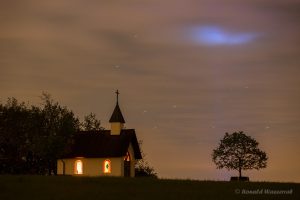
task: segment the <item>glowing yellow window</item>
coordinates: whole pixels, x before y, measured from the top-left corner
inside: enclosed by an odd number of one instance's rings
[[[83,174],[83,164],[81,160],[76,160],[75,163],[75,168],[74,173],[77,174]]]
[[[131,158],[129,153],[128,151],[125,157],[124,156],[124,161],[131,161]]]
[[[111,161],[109,160],[105,160],[104,162],[104,166],[102,167],[104,167],[103,171],[105,172],[103,173],[111,173]]]

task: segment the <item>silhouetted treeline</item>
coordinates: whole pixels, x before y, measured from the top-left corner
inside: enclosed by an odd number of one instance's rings
[[[0,104],[0,174],[56,174],[56,160],[68,151],[68,149],[72,141],[72,137],[78,130],[96,130],[103,129],[100,125],[100,121],[96,118],[95,114],[91,113],[84,117],[84,122],[80,124],[79,120],[72,111],[51,99],[50,95],[43,93],[41,98],[43,106],[39,107],[25,104],[24,102],[19,102],[14,98],[9,98],[5,104]]]
[[[17,174],[56,174],[56,159],[68,151],[67,147],[68,147],[72,139],[73,134],[78,131],[80,127],[80,123],[77,117],[75,117],[74,113],[67,108],[60,105],[52,100],[49,95],[43,93],[42,100],[42,107],[32,106],[26,105],[24,102],[20,103],[14,98],[9,98],[4,105],[0,104],[0,173]]]

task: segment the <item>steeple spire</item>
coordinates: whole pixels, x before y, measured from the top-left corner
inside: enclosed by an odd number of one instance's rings
[[[116,96],[117,100],[115,108],[111,117],[109,121],[110,123],[117,122],[121,123],[125,123],[125,121],[121,111],[118,103],[119,99],[119,94],[120,94],[118,90],[116,92]]]

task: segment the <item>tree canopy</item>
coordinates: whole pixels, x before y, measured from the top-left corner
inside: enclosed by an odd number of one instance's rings
[[[238,132],[235,132],[231,134],[225,133],[224,138],[220,142],[219,147],[213,150],[212,158],[214,163],[216,164],[218,169],[225,168],[229,170],[239,170],[239,177],[242,177],[242,170],[247,170],[254,169],[258,170],[262,168],[266,168],[267,164],[267,160],[268,158],[265,152],[264,152],[258,148],[258,142],[253,138],[246,135],[242,131]]]
[[[91,114],[85,116],[84,119],[83,123],[81,123],[81,129],[85,131],[95,131],[102,130],[105,128],[101,127],[101,121],[96,118],[96,114],[92,113],[89,113]]]
[[[21,174],[49,174],[56,173],[56,159],[68,151],[68,147],[72,139],[73,134],[79,130],[79,121],[72,111],[65,107],[59,105],[58,102],[54,102],[48,94],[43,94],[41,98],[42,100],[42,107],[32,106],[26,105],[24,102],[20,103],[14,98],[9,98],[4,105],[0,104],[0,173]]]

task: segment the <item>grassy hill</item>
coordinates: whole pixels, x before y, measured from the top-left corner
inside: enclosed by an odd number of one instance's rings
[[[137,199],[141,200],[176,199],[190,200],[228,199],[273,199],[300,199],[300,183],[282,183],[260,182],[231,182],[209,181],[172,180],[166,180],[143,178],[103,178],[81,177],[59,176],[0,176],[0,199],[7,200],[14,199],[27,200],[44,200],[58,200],[62,199],[67,200],[102,200],[118,199],[125,200],[129,199],[133,200]],[[270,194],[270,192],[285,193],[292,193],[290,194]],[[250,192],[257,194],[245,194]]]

